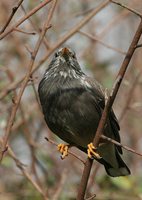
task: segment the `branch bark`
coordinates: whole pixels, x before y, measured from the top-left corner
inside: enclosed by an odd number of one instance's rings
[[[15,5],[12,9],[12,11],[8,19],[0,32],[0,34],[3,33],[10,23],[15,14],[20,6],[23,2],[23,0],[18,0],[20,1],[16,4],[18,5]]]
[[[107,101],[98,126],[93,142],[94,146],[97,147],[101,136],[103,133],[104,128],[109,112],[110,111],[117,94],[118,91],[124,76],[128,66],[135,50],[136,45],[137,45],[142,33],[142,18],[134,36],[130,46],[125,57],[115,81],[110,95]],[[86,191],[87,185],[91,170],[93,162],[94,161],[88,158],[87,158],[83,172],[80,185],[78,191],[77,200],[84,200],[85,193]]]
[[[142,154],[131,148],[116,141],[111,138],[104,136],[106,135],[101,135],[101,139],[102,138],[108,141],[109,142],[110,142],[117,145],[118,146],[119,146],[125,149],[126,150],[131,152],[137,155],[142,156]]]
[[[15,30],[15,28],[16,28],[20,25],[26,20],[34,14],[39,10],[44,7],[44,6],[52,1],[53,0],[45,0],[45,1],[40,3],[39,5],[34,8],[27,14],[19,20],[17,20],[19,21],[15,23],[17,24],[15,24],[11,27],[10,27],[6,30],[4,31],[6,32],[1,33],[0,36],[0,40],[1,40],[9,34]]]

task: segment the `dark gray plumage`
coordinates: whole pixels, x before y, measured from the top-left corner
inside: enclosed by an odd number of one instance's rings
[[[41,104],[46,123],[51,130],[53,132],[63,140],[68,143],[72,145],[77,147],[87,153],[87,146],[93,139],[104,107],[105,103],[104,95],[101,87],[97,81],[86,76],[82,71],[77,60],[74,52],[67,48],[61,48],[55,55],[49,66],[46,71],[43,78],[40,83],[38,90]],[[130,174],[130,171],[126,165],[123,161],[120,156],[122,153],[122,149],[113,144],[109,143],[105,141],[100,141],[97,151],[102,158],[97,160],[102,164],[103,164],[106,170],[109,175],[114,177],[119,176],[124,176]],[[119,129],[120,129],[116,118],[112,110],[108,118],[104,133],[105,135],[114,139],[120,142]]]

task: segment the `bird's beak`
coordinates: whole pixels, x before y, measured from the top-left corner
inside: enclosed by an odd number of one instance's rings
[[[69,53],[69,49],[65,47],[65,48],[62,49],[62,56],[67,56]]]

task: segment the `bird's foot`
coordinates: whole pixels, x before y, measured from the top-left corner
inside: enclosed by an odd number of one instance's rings
[[[88,144],[88,150],[87,148],[88,156],[89,158],[93,159],[94,158],[99,159],[103,158],[96,152],[97,148],[95,147],[94,147],[93,143],[89,143],[91,144]]]
[[[69,145],[60,143],[57,147],[59,152],[62,154],[61,157],[61,159],[64,159],[67,155],[68,157],[68,153]]]

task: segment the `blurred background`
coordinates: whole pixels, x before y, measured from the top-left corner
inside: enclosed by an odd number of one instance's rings
[[[38,200],[42,199],[61,200],[72,200],[76,199],[77,189],[81,179],[82,171],[84,166],[80,160],[70,155],[65,160],[61,160],[60,155],[55,144],[46,141],[45,136],[59,144],[59,139],[49,131],[44,121],[38,100],[37,88],[42,77],[52,58],[55,49],[64,46],[69,46],[75,51],[79,62],[84,72],[90,76],[95,77],[106,89],[111,90],[113,84],[125,55],[134,35],[140,21],[139,17],[128,10],[104,0],[58,0],[51,21],[52,27],[48,30],[41,46],[38,52],[34,65],[36,69],[31,76],[22,96],[9,138],[9,148],[4,157],[0,167],[0,200]],[[0,41],[0,145],[2,148],[2,142],[14,102],[14,98],[18,93],[22,82],[28,70],[31,55],[30,54],[34,49],[44,23],[48,15],[52,2],[43,7],[12,32]],[[138,48],[133,56],[128,69],[113,106],[121,128],[120,134],[122,143],[142,153],[142,75],[142,49]],[[96,193],[97,195],[96,199],[101,200],[142,199],[142,157],[136,155],[124,150],[123,157],[127,164],[131,170],[132,176],[116,178],[111,178],[107,176],[103,166],[95,162],[94,163],[89,181],[86,199]],[[18,0],[0,0],[0,27],[1,31],[16,4],[17,6]],[[15,14],[7,29],[12,26],[27,13],[43,1],[37,0],[28,0],[23,2]],[[130,1],[129,0],[118,1],[139,12],[142,13],[142,0],[136,0]],[[98,11],[84,26],[75,31],[73,35],[67,38],[66,37],[72,30],[94,10]],[[72,147],[73,152],[85,160],[87,155]]]

